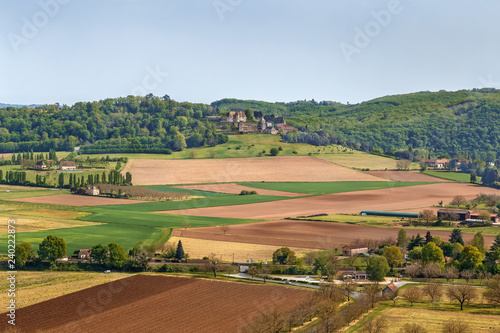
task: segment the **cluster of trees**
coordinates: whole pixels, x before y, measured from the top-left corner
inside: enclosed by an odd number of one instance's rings
[[[88,174],[86,178],[82,175],[80,178],[77,174],[70,173],[68,183],[66,183],[66,178],[64,173],[60,173],[59,176],[58,183],[59,187],[67,187],[72,189],[72,192],[76,192],[78,189],[83,188],[88,185],[102,184],[121,185],[132,185],[132,175],[128,171],[124,177],[120,172],[115,170],[112,170],[107,173],[105,171],[101,174]]]
[[[35,252],[31,244],[27,242],[16,245],[15,249],[16,259],[16,264],[20,267],[24,267],[28,260],[33,261],[37,259],[42,260],[47,260],[51,265],[55,264],[56,259],[63,258],[67,253],[67,249],[66,242],[61,238],[57,236],[49,235],[45,238],[44,238],[40,244],[37,252]]]
[[[149,94],[144,97],[127,96],[123,98],[107,99],[96,102],[79,102],[71,106],[55,104],[33,108],[29,107],[8,107],[0,110],[0,152],[60,150],[72,151],[75,146],[81,145],[84,153],[121,152],[157,152],[166,153],[170,150],[181,150],[187,147],[196,147],[206,145],[215,145],[227,141],[227,136],[216,133],[215,125],[202,118],[206,116],[218,114],[218,110],[210,105],[174,101],[167,95],[159,97]]]

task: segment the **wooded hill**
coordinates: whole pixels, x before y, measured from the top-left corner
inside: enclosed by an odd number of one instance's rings
[[[486,161],[495,161],[500,150],[500,91],[495,89],[475,89],[452,92],[423,92],[401,95],[388,96],[353,105],[349,105],[328,101],[317,102],[313,100],[287,103],[273,103],[227,99],[214,102],[212,106],[226,109],[239,110],[249,109],[279,116],[284,116],[289,124],[299,129],[300,133],[288,133],[286,139],[290,142],[305,142],[315,144],[340,143],[350,147],[368,151],[378,148],[391,155],[397,150],[417,149],[429,152],[430,156],[446,155],[479,158]]]

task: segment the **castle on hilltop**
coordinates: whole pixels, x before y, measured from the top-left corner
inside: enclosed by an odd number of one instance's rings
[[[287,125],[285,120],[281,117],[267,116],[262,116],[258,122],[247,122],[247,117],[244,111],[230,111],[229,113],[223,116],[210,116],[206,118],[217,122],[217,127],[222,128],[230,126],[234,126],[242,134],[256,133],[277,134],[285,134],[295,129],[295,128]]]

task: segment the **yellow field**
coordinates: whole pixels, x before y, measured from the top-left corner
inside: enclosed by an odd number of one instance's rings
[[[28,210],[14,210],[12,211],[3,211],[0,215],[0,234],[5,234],[8,230],[7,226],[8,220],[12,219],[16,220],[16,232],[23,232],[47,230],[53,229],[79,227],[82,226],[98,225],[99,223],[76,220],[75,218],[87,215],[90,213],[80,212],[63,211],[41,210],[32,211]]]
[[[325,154],[317,155],[317,157],[340,165],[345,167],[361,169],[380,170],[384,170],[386,169],[391,170],[396,169],[396,160],[389,158],[370,154],[357,151],[350,151],[353,153],[343,153]],[[418,169],[418,164],[412,163],[411,169]]]
[[[441,328],[443,323],[451,319],[456,320],[461,320],[467,323],[471,326],[473,332],[494,332],[500,329],[500,316],[465,313],[458,311],[453,312],[447,311],[436,311],[419,309],[403,308],[392,308],[382,314],[387,316],[388,322],[390,323],[388,333],[399,333],[402,327],[408,322],[422,325],[430,332],[441,332]]]
[[[181,240],[185,253],[188,253],[190,258],[200,259],[215,252],[218,256],[222,255],[222,261],[232,261],[234,252],[234,260],[237,262],[246,262],[246,260],[263,261],[268,261],[272,259],[272,254],[280,247],[278,246],[252,244],[232,242],[206,240],[180,237],[171,237],[169,242],[175,245]],[[301,257],[307,252],[311,251],[310,249],[290,248],[296,253],[297,257]]]
[[[130,274],[118,273],[109,273],[109,274],[90,272],[29,272],[19,271],[17,275],[16,286],[16,304],[18,308],[27,306],[54,298],[77,291],[130,276]],[[5,283],[0,284],[0,305],[4,310],[9,302],[8,293],[8,286],[6,278],[9,272],[1,272],[0,277]]]

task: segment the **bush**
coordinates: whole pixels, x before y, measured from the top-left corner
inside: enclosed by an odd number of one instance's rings
[[[240,195],[254,195],[258,193],[254,190],[251,191],[243,190],[240,193]]]
[[[271,156],[277,156],[279,153],[279,149],[277,148],[271,148],[270,153]]]

